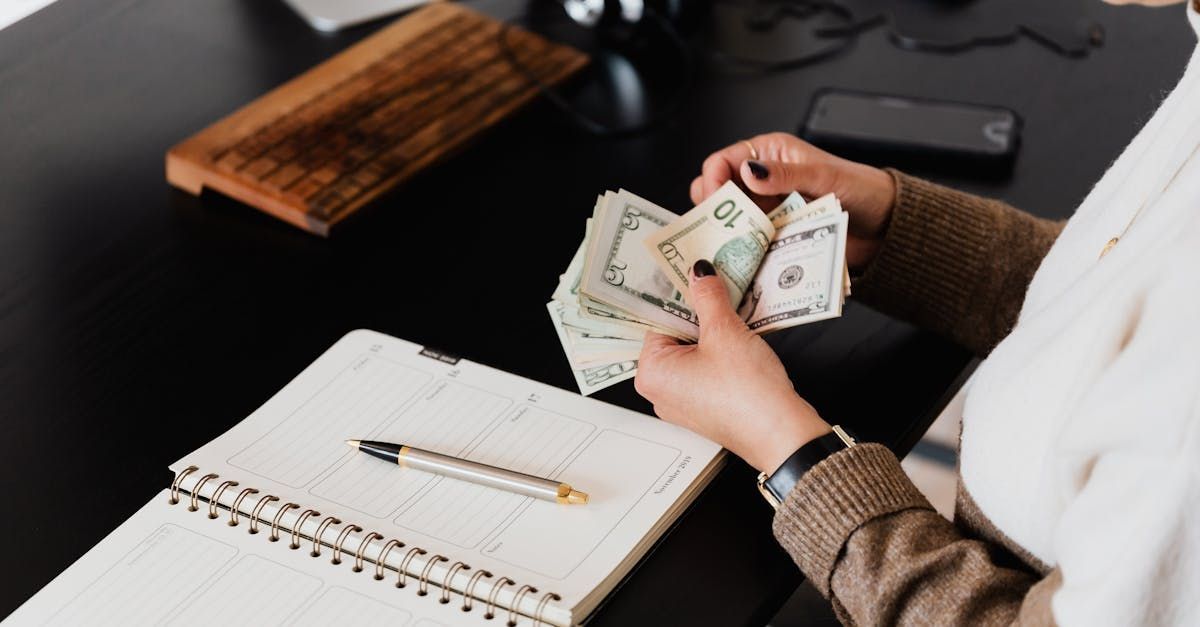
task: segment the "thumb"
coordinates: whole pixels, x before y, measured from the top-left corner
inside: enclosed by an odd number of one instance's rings
[[[745,324],[737,315],[730,301],[730,295],[724,281],[717,273],[716,269],[710,261],[702,259],[696,262],[691,271],[688,301],[698,316],[700,329],[700,342],[704,343],[706,338],[719,331]]]
[[[755,194],[763,196],[785,195],[795,191],[808,195],[817,195],[810,188],[817,179],[815,165],[777,161],[748,160],[741,165],[740,172],[742,180],[748,189]]]

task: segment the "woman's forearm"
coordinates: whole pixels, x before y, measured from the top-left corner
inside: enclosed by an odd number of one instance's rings
[[[1062,228],[1062,223],[1038,218],[1001,202],[949,189],[890,169],[896,184],[896,198],[882,248],[854,285],[854,295],[866,304],[944,335],[982,356],[1011,331],[1034,273]]]
[[[1043,579],[1025,570],[1002,567],[992,559],[1004,549],[963,537],[953,524],[938,515],[906,477],[894,455],[881,445],[867,444],[840,452],[810,470],[786,498],[774,520],[775,536],[818,590],[830,599],[845,624],[1052,624],[1049,601],[1060,580],[1055,572]]]

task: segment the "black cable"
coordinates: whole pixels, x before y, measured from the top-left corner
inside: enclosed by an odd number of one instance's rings
[[[894,45],[901,49],[942,54],[956,54],[982,47],[1010,45],[1023,36],[1064,57],[1080,57],[1086,55],[1089,48],[1101,46],[1105,37],[1103,27],[1097,23],[1089,23],[1084,41],[1073,46],[1047,34],[1041,29],[1023,22],[1016,22],[1010,31],[999,35],[989,34],[972,36],[949,42],[924,40],[911,37],[894,29],[889,29],[888,36]],[[891,22],[886,14],[881,12],[854,22],[852,10],[836,0],[757,0],[750,6],[751,14],[744,20],[749,30],[765,31],[775,27],[786,17],[802,20],[810,19],[821,13],[829,13],[846,21],[846,25],[815,29],[812,34],[818,38],[855,37],[871,29]],[[768,71],[796,68],[822,61],[848,47],[850,42],[845,42],[844,46],[782,61],[765,61],[737,58],[719,51],[715,56],[746,65],[757,66]],[[743,2],[731,1],[731,5],[746,6]]]
[[[708,55],[713,59],[726,64],[764,73],[771,73],[794,70],[824,62],[849,50],[863,33],[888,23],[888,19],[881,13],[857,20],[851,9],[836,0],[760,0],[746,17],[746,27],[756,32],[774,28],[786,18],[806,20],[822,15],[833,15],[841,24],[817,28],[811,31],[814,38],[833,41],[831,45],[803,55],[781,60],[756,59],[714,49]],[[511,25],[504,24],[497,35],[499,48],[508,63],[534,85],[538,92],[580,129],[598,137],[627,137],[651,130],[674,116],[683,105],[694,80],[695,68],[691,49],[673,23],[646,5],[643,11],[644,20],[655,23],[679,54],[681,81],[668,103],[647,121],[623,127],[609,126],[589,116],[570,103],[556,90],[545,83],[520,60],[509,44],[508,35]],[[942,52],[957,52],[984,44],[1012,43],[1007,37],[1002,41],[972,39],[970,45],[951,48],[902,43],[894,31],[890,36],[899,47]],[[1023,26],[1023,33],[1047,46],[1049,41]],[[1066,51],[1050,46],[1061,54],[1071,55]]]
[[[759,11],[750,13],[745,19],[746,28],[756,31],[765,31],[774,28],[786,17],[804,20],[823,14],[833,15],[843,21],[841,25],[815,29],[812,34],[818,38],[838,40],[832,45],[810,53],[782,60],[766,60],[744,57],[715,49],[710,54],[715,60],[765,73],[793,70],[817,64],[839,55],[851,48],[859,35],[886,22],[881,14],[856,22],[850,9],[840,3],[828,0],[770,0],[759,3],[755,8]]]
[[[508,42],[508,34],[512,26],[506,22],[498,32],[498,46],[509,64],[533,84],[538,91],[543,96],[580,128],[590,134],[602,137],[626,137],[648,131],[674,116],[684,103],[684,96],[690,89],[694,76],[694,66],[690,48],[671,22],[647,6],[644,10],[643,16],[657,24],[679,53],[682,69],[681,83],[666,106],[647,121],[625,127],[611,127],[586,115],[567,101],[557,90],[546,84],[533,72],[518,59]]]

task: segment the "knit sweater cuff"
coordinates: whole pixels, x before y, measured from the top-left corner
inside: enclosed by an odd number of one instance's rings
[[[888,169],[895,183],[896,193],[890,222],[880,251],[854,286],[855,295],[864,302],[899,317],[909,318],[919,310],[924,322],[935,328],[949,328],[959,320],[968,306],[983,266],[988,263],[987,252],[994,233],[994,208],[985,200]]]
[[[830,594],[832,574],[844,546],[854,531],[873,519],[904,510],[916,508],[932,509],[929,503],[905,475],[895,455],[883,445],[867,443],[847,449],[830,456],[804,474],[777,511],[773,523],[774,535],[817,589],[828,598]]]

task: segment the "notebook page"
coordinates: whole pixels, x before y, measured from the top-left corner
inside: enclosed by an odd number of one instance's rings
[[[476,592],[488,595],[501,576],[516,582],[496,589],[499,605],[507,605],[525,584],[539,590],[521,595],[521,611],[532,617],[543,595],[555,593],[563,600],[550,603],[544,615],[564,624],[571,620],[568,611],[613,573],[629,554],[720,457],[720,447],[685,430],[633,412],[463,360],[423,351],[421,346],[369,331],[350,332],[243,422],[173,466],[176,473],[191,464],[202,469],[182,481],[186,490],[205,472],[220,476],[199,490],[206,497],[220,480],[235,480],[281,499],[263,504],[261,516],[270,521],[287,502],[301,506],[280,513],[283,527],[296,522],[302,507],[340,518],[327,540],[351,523],[363,529],[347,533],[344,546],[357,548],[370,531],[384,535],[363,545],[364,556],[377,558],[389,538],[427,551],[411,560],[408,570],[419,572],[436,556],[445,557],[429,566],[429,579],[440,583],[457,561],[465,565],[447,581],[460,592],[480,568],[494,575],[478,582]],[[587,506],[564,506],[392,465],[351,450],[343,441],[350,438],[392,441],[563,481],[591,495]],[[398,566],[405,551],[392,551],[387,562]],[[316,531],[318,516],[305,521],[301,531]],[[231,503],[232,490],[220,500]]]
[[[313,560],[306,551],[280,550],[261,534],[249,535],[246,523],[229,528],[224,517],[210,521],[201,506],[201,512],[188,512],[186,502],[169,506],[166,489],[9,617],[10,624],[86,625],[184,625],[207,624],[287,625],[372,624],[409,625],[483,625],[477,612],[461,612],[461,603],[441,605],[435,597],[420,597],[384,582],[368,581],[346,569],[330,568],[326,560]]]

